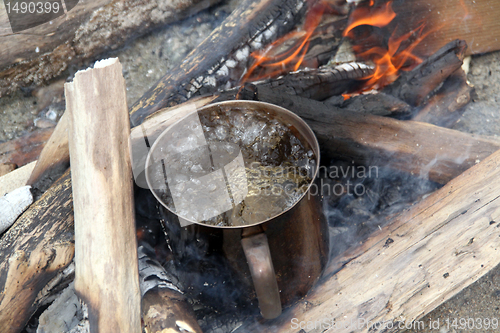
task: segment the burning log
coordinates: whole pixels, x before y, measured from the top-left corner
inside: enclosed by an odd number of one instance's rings
[[[12,163],[18,166],[22,166],[37,159],[44,145],[48,140],[55,128],[45,128],[36,130],[17,139],[5,142],[0,144],[0,163]]]
[[[0,52],[0,96],[10,93],[20,87],[45,83],[64,72],[70,64],[74,64],[82,60],[94,58],[105,51],[113,50],[123,45],[128,41],[163,25],[176,21],[208,7],[220,0],[163,1],[153,2],[142,0],[101,0],[89,2],[83,1],[68,9],[68,13],[39,25],[31,25],[30,19],[35,19],[37,15],[30,15],[22,22],[24,26],[34,26],[23,34],[13,34],[6,15],[1,18],[0,25],[0,39],[3,46]]]
[[[447,44],[411,71],[401,73],[400,77],[393,83],[385,88],[383,91],[397,97],[413,106],[418,106],[422,104],[435,89],[439,87],[449,76],[461,67],[466,48],[466,43],[461,40],[456,40]]]
[[[293,0],[289,1],[277,0],[244,0],[220,26],[216,29],[194,50],[189,54],[180,66],[166,75],[154,86],[143,95],[130,109],[132,126],[140,124],[147,116],[162,108],[172,106],[186,101],[191,97],[215,92],[217,88],[230,81],[231,75],[236,75],[232,80],[239,80],[248,60],[249,54],[291,29],[306,9],[305,0]],[[232,69],[242,62],[244,66],[239,73]],[[308,3],[314,4],[315,0]]]
[[[70,118],[70,131],[69,140],[72,171],[75,224],[75,289],[79,297],[88,305],[90,328],[96,332],[141,332],[140,303],[134,213],[133,187],[129,151],[129,128],[125,87],[125,81],[122,75],[122,67],[117,58],[97,62],[93,69],[77,72],[74,81],[65,85],[67,108]]]
[[[306,69],[290,73],[279,77],[261,81],[253,82],[253,84],[258,86],[263,89],[271,89],[277,94],[286,94],[300,96],[317,100],[323,100],[329,97],[340,95],[354,89],[354,87],[359,86],[362,79],[373,73],[373,67],[360,63],[353,62],[333,67],[324,67],[317,69]]]
[[[409,323],[425,315],[491,270],[500,263],[498,227],[500,216],[500,184],[497,180],[500,176],[500,150],[456,178],[407,211],[395,217],[388,225],[351,251],[331,260],[320,282],[310,294],[272,323],[253,323],[245,325],[235,332],[296,332],[301,327],[304,332],[321,332],[330,329],[336,332],[397,332],[400,324]]]

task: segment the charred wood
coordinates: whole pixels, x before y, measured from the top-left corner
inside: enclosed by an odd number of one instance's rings
[[[465,110],[465,106],[470,102],[474,93],[474,88],[468,85],[466,76],[462,69],[459,69],[445,80],[441,89],[433,96],[429,100],[424,106],[422,106],[416,115],[413,120],[430,123],[439,126],[446,127],[450,127],[457,122]]]
[[[190,53],[179,67],[164,76],[133,105],[130,110],[132,127],[138,125],[149,115],[162,108],[175,105],[185,101],[194,96],[216,92],[218,88],[234,81],[239,80],[248,62],[250,53],[258,49],[292,29],[296,22],[301,18],[307,7],[305,0],[293,0],[289,1],[277,0],[246,0],[241,2],[229,17],[216,29],[194,50]],[[316,1],[307,1],[311,4]]]
[[[3,332],[20,332],[24,327],[28,319],[38,308],[37,294],[72,261],[74,253],[74,226],[70,175],[69,170],[34,204],[18,218],[14,225],[6,232],[0,240],[0,326]]]
[[[353,96],[346,100],[341,96],[336,96],[324,101],[324,104],[338,107],[346,111],[355,112],[380,116],[388,116],[400,118],[405,118],[410,116],[412,112],[411,106],[397,98],[391,95],[386,94],[382,92],[378,92],[380,93]]]
[[[159,333],[167,331],[172,332],[187,332],[198,333],[202,331],[196,320],[192,309],[187,302],[186,298],[183,293],[179,288],[179,282],[175,276],[165,270],[155,258],[154,250],[142,244],[138,249],[139,265],[139,272],[142,300],[142,316],[146,330],[152,333]]]
[[[251,83],[262,89],[269,89],[278,94],[284,93],[285,94],[300,96],[317,100],[323,100],[329,97],[339,95],[347,92],[351,90],[355,87],[359,87],[362,79],[373,73],[373,67],[360,63],[348,63],[333,67],[324,67],[317,69],[307,69],[296,71],[280,77]]]
[[[419,106],[427,99],[431,93],[435,92],[449,76],[461,67],[467,45],[463,40],[456,40],[447,44],[412,70],[408,72],[403,72],[397,80],[382,91],[395,96],[413,106]]]

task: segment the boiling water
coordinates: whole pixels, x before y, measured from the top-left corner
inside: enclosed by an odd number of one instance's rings
[[[151,172],[156,193],[172,211],[184,219],[219,226],[236,226],[251,225],[271,218],[293,206],[302,196],[311,182],[315,168],[316,158],[311,148],[297,137],[293,127],[271,117],[263,111],[232,108],[228,109],[208,110],[193,114],[170,129],[161,137],[152,154],[153,162]]]

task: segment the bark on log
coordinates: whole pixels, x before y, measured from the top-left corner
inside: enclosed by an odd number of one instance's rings
[[[133,126],[140,124],[147,116],[162,108],[172,106],[186,101],[191,97],[215,92],[217,88],[232,80],[238,81],[246,67],[250,52],[260,48],[288,31],[293,27],[296,20],[302,15],[306,9],[306,0],[244,0],[220,26],[216,29],[194,50],[190,53],[179,67],[164,76],[131,107],[131,122]],[[307,1],[310,6],[317,0]],[[243,64],[240,69],[235,69],[239,64]],[[288,15],[283,15],[284,11]]]
[[[71,193],[71,183],[68,171],[34,204],[27,211],[21,215],[15,223],[0,239],[0,325],[2,332],[9,333],[20,332],[25,326],[28,319],[38,309],[37,293],[45,287],[58,273],[71,263],[74,254],[73,211]]]
[[[69,138],[75,221],[75,289],[78,295],[88,306],[91,332],[141,332],[140,298],[134,212],[132,173],[130,158],[129,130],[130,126],[127,109],[125,81],[122,75],[122,67],[117,58],[97,62],[93,69],[77,72],[74,81],[65,85],[67,108],[70,118],[70,131]]]
[[[158,1],[136,0],[100,0],[96,1],[81,1],[65,15],[61,16],[41,25],[24,31],[20,34],[13,34],[9,24],[5,8],[0,6],[0,39],[2,46],[0,53],[0,97],[13,91],[20,87],[44,83],[57,76],[67,69],[69,65],[85,59],[91,59],[106,51],[118,48],[133,38],[146,33],[160,26],[176,21],[208,7],[221,0],[162,0]]]
[[[409,210],[394,218],[392,222],[349,253],[331,260],[320,282],[306,297],[276,320],[270,323],[245,325],[236,332],[296,332],[302,328],[301,332],[314,333],[327,330],[337,332],[398,332],[398,321],[403,324],[422,317],[478,279],[500,263],[500,243],[498,223],[500,216],[500,184],[497,180],[500,176],[500,150],[462,174]],[[357,326],[359,319],[362,325]],[[394,324],[391,330],[389,324]]]
[[[456,40],[447,44],[416,67],[412,71],[406,72],[402,72],[398,79],[393,83],[385,88],[384,92],[395,96],[413,106],[418,106],[422,104],[434,90],[443,83],[445,79],[461,67],[467,45],[463,40]]]

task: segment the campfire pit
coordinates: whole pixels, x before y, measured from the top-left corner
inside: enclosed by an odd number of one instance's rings
[[[311,293],[291,307],[274,322],[262,322],[255,310],[255,300],[249,299],[240,312],[253,317],[246,318],[228,312],[219,318],[194,295],[204,288],[187,293],[196,307],[201,326],[207,331],[219,329],[240,331],[322,331],[308,324],[326,319],[330,325],[353,319],[368,322],[360,331],[380,331],[389,324],[407,323],[421,317],[493,268],[499,261],[494,249],[498,244],[494,230],[498,217],[495,182],[499,143],[495,139],[475,136],[426,123],[455,126],[465,106],[473,95],[460,68],[465,49],[463,42],[451,42],[419,65],[410,62],[406,71],[393,83],[384,88],[384,94],[352,95],[358,89],[368,89],[366,85],[380,68],[370,63],[316,70],[303,69],[280,77],[249,82],[241,89],[220,91],[197,102],[201,104],[237,98],[271,102],[291,109],[309,122],[330,160],[317,186],[331,189],[325,199],[334,249],[327,271]],[[0,281],[9,287],[9,295],[16,295],[17,289],[31,300],[12,304],[2,293],[0,322],[20,330],[39,303],[31,292],[15,287],[16,274],[9,262],[27,263],[30,285],[39,291],[72,260],[71,239],[72,221],[71,200],[67,174],[36,203],[16,223],[2,238]],[[156,86],[131,108],[132,118],[137,126],[132,131],[133,142],[143,144],[145,133],[149,144],[153,143],[155,134],[169,122],[171,110],[155,111],[205,93],[211,74],[201,73],[204,69],[214,71],[213,65],[203,64],[203,58],[195,73],[182,68]],[[39,235],[47,232],[51,209],[58,209],[60,230],[49,240],[42,240],[45,249],[65,244],[56,266],[48,265],[41,273],[31,268],[27,260],[17,256],[21,243],[36,241],[25,230]],[[176,259],[160,242],[163,238],[161,231],[153,237],[162,263],[170,270]],[[25,318],[14,324],[5,309],[16,308]],[[377,116],[354,112],[360,106],[373,105],[362,111],[377,110]],[[344,27],[350,22],[338,20],[323,27]],[[153,233],[152,221],[147,221],[140,230]],[[337,90],[346,96],[327,96],[330,91]],[[406,198],[399,193],[413,188],[414,192]],[[170,93],[164,82],[175,82]],[[187,59],[196,60],[200,53],[195,52]],[[360,183],[365,192],[353,192]],[[261,68],[274,65],[266,59]],[[219,71],[223,69],[224,63],[215,63]],[[404,212],[414,201],[419,203]],[[371,8],[367,2],[359,8]],[[218,86],[220,81],[223,75],[215,78]],[[141,218],[151,220],[146,212]],[[382,6],[380,1],[371,6]],[[305,29],[307,35],[314,30]]]

